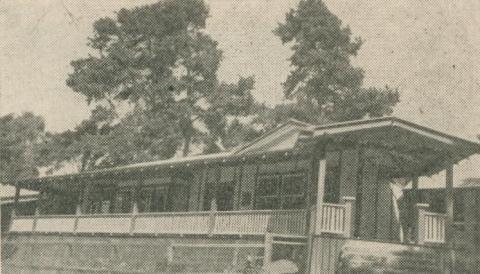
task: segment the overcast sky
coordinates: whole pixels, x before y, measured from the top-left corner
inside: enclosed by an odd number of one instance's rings
[[[480,0],[453,1],[449,0],[399,0],[395,1],[375,0],[326,0],[328,7],[346,24],[350,26],[354,35],[362,38],[365,42],[354,63],[366,71],[365,86],[381,86],[388,85],[400,88],[401,102],[395,109],[395,115],[428,126],[472,139],[480,132]],[[84,99],[72,92],[64,83],[70,70],[70,61],[87,55],[89,50],[86,44],[93,22],[100,17],[112,16],[114,11],[156,1],[36,0],[2,0],[0,4],[0,65],[0,115],[13,112],[31,111],[46,118],[47,130],[58,131],[72,128],[89,115],[89,109]],[[286,12],[295,6],[298,0],[209,0],[210,15],[207,30],[218,42],[225,55],[220,70],[220,80],[235,81],[240,76],[255,75],[256,81],[255,97],[270,104],[281,103],[281,82],[285,80],[289,70],[288,58],[291,53],[272,33],[277,23],[283,20]],[[480,174],[478,165],[470,165],[469,170]]]

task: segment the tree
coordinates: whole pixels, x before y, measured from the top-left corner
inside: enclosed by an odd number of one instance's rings
[[[67,84],[74,91],[85,95],[88,103],[108,103],[109,108],[114,111],[119,102],[128,102],[133,104],[137,110],[142,109],[145,121],[162,121],[162,126],[170,129],[182,139],[183,155],[190,153],[190,145],[206,135],[199,130],[203,125],[212,134],[219,138],[223,130],[218,125],[225,125],[225,116],[243,114],[252,102],[251,92],[254,82],[252,77],[242,78],[235,84],[218,83],[217,73],[222,53],[217,47],[217,42],[204,32],[208,10],[202,0],[187,0],[183,1],[167,0],[129,10],[123,9],[118,12],[116,18],[101,18],[94,23],[94,34],[89,40],[89,46],[97,52],[87,57],[72,62],[73,71],[67,79]]]
[[[157,160],[174,156],[178,143],[178,138],[168,122],[156,119],[148,119],[143,111],[134,110],[119,120],[114,112],[110,109],[99,105],[92,113],[90,118],[85,120],[72,130],[54,134],[47,133],[45,140],[39,148],[39,154],[43,160],[41,164],[50,168],[47,172],[52,172],[66,164],[76,164],[79,171],[91,170],[96,168],[109,167],[138,162]]]
[[[398,91],[387,87],[383,89],[375,88],[362,88],[364,73],[361,68],[354,67],[351,63],[351,58],[357,54],[362,44],[362,40],[359,37],[352,39],[349,27],[343,27],[340,19],[329,11],[326,5],[320,0],[301,0],[296,8],[289,11],[286,15],[285,22],[280,24],[274,32],[281,40],[283,44],[290,43],[292,47],[293,53],[289,60],[293,68],[284,84],[284,94],[289,98],[295,97],[298,105],[307,110],[310,122],[329,120],[338,121],[363,118],[365,116],[380,116],[392,113],[393,107],[399,100]]]
[[[21,179],[34,177],[38,175],[38,171],[36,167],[37,155],[36,157],[35,147],[42,139],[44,135],[45,126],[43,118],[28,112],[18,116],[10,114],[0,117],[0,178],[1,182],[10,182]]]

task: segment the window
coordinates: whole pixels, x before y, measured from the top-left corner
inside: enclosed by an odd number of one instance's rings
[[[305,202],[305,194],[304,190],[305,186],[305,179],[303,173],[297,173],[295,174],[289,174],[267,175],[259,177],[257,183],[255,207],[258,209],[299,209],[304,208]]]
[[[99,187],[95,189],[91,192],[91,198],[90,202],[89,211],[92,214],[107,214],[112,212],[113,199],[115,192],[115,188],[110,186],[102,186],[104,187]]]
[[[132,208],[132,189],[130,188],[123,188],[118,190],[116,195],[115,198],[115,213],[127,213],[131,212]]]
[[[140,212],[163,212],[167,210],[167,200],[168,188],[165,186],[159,186],[155,187],[145,187],[140,191],[138,204]]]

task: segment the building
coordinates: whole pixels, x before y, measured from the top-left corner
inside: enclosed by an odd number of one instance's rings
[[[1,216],[1,233],[8,231],[13,208],[15,203],[15,188],[11,186],[4,185],[0,185],[0,194]],[[17,202],[16,209],[19,215],[33,215],[35,211],[38,196],[38,192],[26,190],[28,189],[24,189],[18,196],[18,200]]]
[[[105,269],[129,273],[190,271],[205,272],[239,271],[247,265],[258,264],[268,268],[277,261],[286,260],[294,262],[302,272],[319,273],[334,273],[336,268],[348,267],[348,258],[357,257],[366,263],[360,267],[386,267],[390,269],[423,267],[434,273],[448,269],[459,272],[459,263],[450,261],[453,248],[453,165],[461,160],[480,152],[479,144],[393,117],[385,117],[316,126],[292,120],[244,146],[229,152],[144,163],[68,175],[36,178],[10,183],[17,187],[41,192],[38,215],[14,217],[8,237],[4,241],[5,259],[2,263],[7,271],[36,271],[53,268],[57,271],[101,271]],[[447,173],[443,198],[445,205],[444,212],[432,212],[414,197],[406,207],[416,212],[415,221],[409,221],[414,243],[406,239],[402,218],[392,188],[396,181],[412,181],[414,194],[417,190],[419,177],[437,173],[443,170]],[[418,262],[419,258],[432,258],[426,262]]]

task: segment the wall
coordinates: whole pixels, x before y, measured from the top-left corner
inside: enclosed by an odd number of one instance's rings
[[[254,239],[216,238],[144,237],[72,236],[50,235],[10,235],[2,238],[2,273],[113,273],[157,273],[188,272],[207,273],[239,272],[245,267],[248,256],[261,258],[263,254],[263,238]]]
[[[385,178],[386,170],[390,164],[382,151],[371,149],[347,149],[341,151],[339,160],[341,167],[340,182],[340,197],[351,196],[357,198],[355,207],[356,221],[356,232],[358,236],[368,239],[398,240],[399,236],[399,224],[394,213],[392,192],[389,185],[390,180]],[[327,170],[332,161],[327,152]]]

